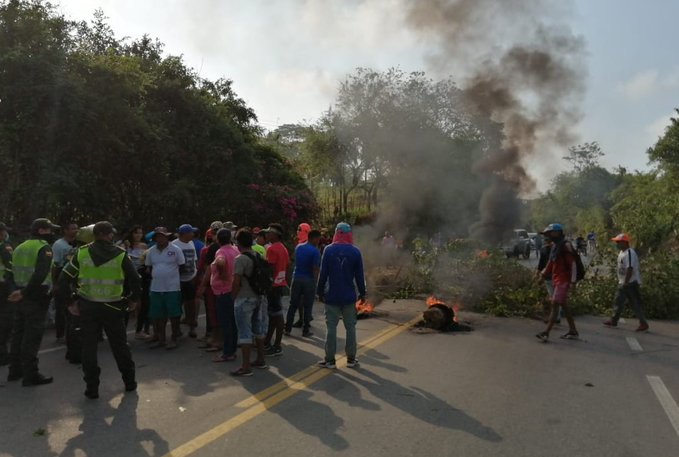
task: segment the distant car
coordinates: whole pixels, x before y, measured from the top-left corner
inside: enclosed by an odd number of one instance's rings
[[[532,243],[527,231],[524,229],[514,229],[507,242],[503,244],[503,251],[508,258],[513,257],[522,257],[526,259],[530,258],[530,254],[532,247]]]

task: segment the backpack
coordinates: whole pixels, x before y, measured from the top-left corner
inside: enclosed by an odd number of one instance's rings
[[[251,275],[246,277],[250,286],[255,293],[259,295],[267,295],[273,290],[273,267],[258,253],[251,253],[245,252],[242,254],[253,260],[253,269]]]

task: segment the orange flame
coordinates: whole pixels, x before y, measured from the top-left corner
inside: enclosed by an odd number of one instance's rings
[[[356,309],[358,314],[365,314],[373,312],[375,308],[373,304],[365,300],[358,300],[356,303]]]
[[[432,295],[427,298],[426,303],[429,307],[436,305],[440,305],[449,306],[454,312],[454,316],[453,318],[454,322],[458,322],[458,314],[459,310],[463,308],[462,304],[458,303],[454,303],[452,306],[448,305],[442,300],[438,298],[434,295]]]

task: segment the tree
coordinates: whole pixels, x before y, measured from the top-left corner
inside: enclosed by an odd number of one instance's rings
[[[664,170],[679,177],[679,118],[671,117],[670,124],[666,129],[663,136],[659,139],[653,147],[649,148],[647,152],[651,161],[656,163]],[[675,109],[676,113],[679,114],[679,109]]]
[[[563,158],[571,164],[574,172],[578,173],[599,166],[599,159],[604,156],[604,154],[597,141],[581,144],[569,148],[569,155]]]

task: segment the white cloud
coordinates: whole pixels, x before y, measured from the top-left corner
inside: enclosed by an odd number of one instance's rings
[[[638,100],[651,94],[656,90],[659,85],[659,74],[658,70],[653,69],[649,70],[646,70],[636,74],[629,80],[618,85],[618,90],[628,98],[634,100]]]

